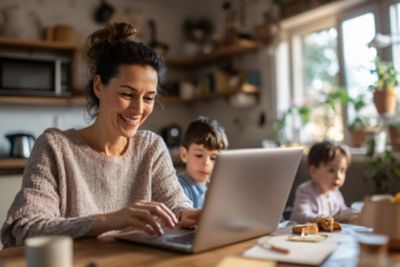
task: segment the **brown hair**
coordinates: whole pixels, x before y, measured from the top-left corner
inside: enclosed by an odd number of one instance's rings
[[[184,138],[183,145],[187,150],[192,143],[201,145],[210,150],[218,150],[227,149],[228,145],[227,137],[223,128],[216,120],[207,117],[201,116],[199,118],[191,122],[186,131]]]
[[[328,141],[324,141],[315,144],[312,146],[308,154],[308,166],[313,166],[318,167],[322,163],[328,163],[332,161],[336,157],[337,153],[341,153],[342,155],[346,157],[347,161],[350,166],[351,160],[351,156],[349,152],[347,147],[344,145],[336,142]]]
[[[161,85],[164,80],[166,71],[165,64],[161,58],[151,49],[138,40],[136,36],[137,32],[133,25],[126,23],[114,23],[109,24],[105,27],[96,31],[89,36],[87,40],[86,48],[84,52],[89,65],[90,75],[90,79],[86,87],[88,101],[87,108],[88,112],[91,117],[97,116],[99,105],[99,100],[93,92],[93,80],[96,75],[99,75],[103,84],[107,84],[110,80],[118,74],[118,69],[121,65],[130,64],[146,66],[151,66],[157,73],[158,79],[157,92],[162,93]]]

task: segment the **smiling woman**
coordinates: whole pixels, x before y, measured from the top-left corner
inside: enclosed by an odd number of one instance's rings
[[[88,112],[94,119],[93,124],[86,128],[61,131],[57,129],[47,129],[36,142],[24,173],[22,188],[18,193],[9,211],[1,232],[2,243],[7,247],[23,244],[24,240],[29,236],[62,234],[74,237],[95,236],[111,230],[132,229],[139,229],[151,234],[162,235],[164,226],[173,227],[178,224],[185,226],[194,226],[199,211],[191,209],[192,204],[184,194],[178,182],[172,162],[165,144],[159,136],[152,132],[138,129],[151,113],[164,76],[164,63],[156,53],[136,39],[136,31],[131,25],[124,23],[115,23],[95,32],[88,39],[87,55],[90,63],[91,77],[87,87],[88,97]]]

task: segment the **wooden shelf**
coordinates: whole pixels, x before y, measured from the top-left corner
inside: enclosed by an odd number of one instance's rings
[[[244,92],[237,90],[238,91],[234,91],[223,93],[211,93],[207,95],[202,96],[198,96],[190,99],[183,99],[178,96],[161,96],[160,99],[161,103],[169,104],[182,103],[189,103],[187,104],[194,103],[204,101],[208,101],[213,99],[217,99],[232,96],[238,93],[254,94],[258,94],[259,92],[258,91],[254,92]]]
[[[25,166],[27,162],[27,159],[20,159],[6,158],[4,159],[0,159],[0,169],[23,169]]]
[[[59,50],[75,50],[80,49],[78,45],[74,43],[69,43],[52,41],[36,40],[30,40],[14,38],[15,37],[0,36],[0,44],[3,46],[8,46],[26,48],[46,49]]]
[[[208,54],[203,54],[194,56],[189,58],[181,59],[177,59],[167,58],[166,63],[168,67],[180,68],[195,67],[216,62],[230,58],[234,56],[251,52],[261,48],[263,46],[259,43],[254,41],[248,40],[239,40],[236,44],[222,47]]]
[[[85,105],[86,101],[85,97],[81,96],[69,97],[53,97],[31,96],[0,96],[0,104],[5,105],[51,105],[62,106]]]

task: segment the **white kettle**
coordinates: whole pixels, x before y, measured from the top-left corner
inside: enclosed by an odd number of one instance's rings
[[[37,15],[32,11],[28,10],[22,6],[16,5],[11,5],[0,10],[0,25],[2,25],[1,31],[1,35],[10,36],[19,38],[24,39],[41,39],[41,35],[42,29],[40,21]]]

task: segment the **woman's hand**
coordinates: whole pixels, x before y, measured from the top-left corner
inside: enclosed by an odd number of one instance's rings
[[[143,230],[150,234],[163,235],[163,228],[168,227],[174,227],[178,222],[177,218],[171,210],[166,206],[163,203],[139,201],[127,207],[115,212],[97,215],[94,220],[91,233],[97,236],[98,235],[111,230],[115,230],[127,228],[138,229]]]
[[[181,213],[179,225],[183,228],[193,228],[196,226],[200,216],[201,209],[183,209]]]

